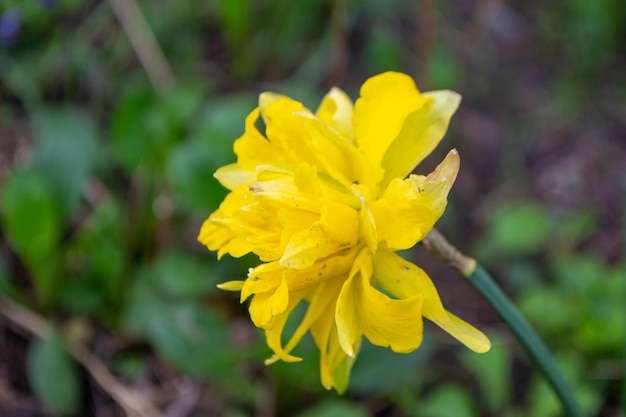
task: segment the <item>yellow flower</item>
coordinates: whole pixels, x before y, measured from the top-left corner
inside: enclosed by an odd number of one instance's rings
[[[402,73],[388,72],[369,78],[363,86],[355,106],[343,91],[334,87],[325,97],[315,114],[298,102],[276,93],[261,93],[258,106],[245,120],[245,133],[233,144],[238,162],[218,169],[215,176],[230,192],[221,205],[203,224],[198,239],[211,250],[237,257],[253,252],[263,263],[249,271],[247,279],[220,284],[222,289],[241,291],[241,302],[251,297],[249,311],[254,324],[265,331],[267,344],[275,354],[267,363],[280,360],[293,363],[302,359],[290,353],[309,330],[321,353],[320,366],[322,385],[342,392],[346,389],[351,368],[364,336],[375,345],[389,347],[395,352],[408,353],[420,347],[423,331],[423,317],[429,319],[475,352],[486,352],[491,344],[481,332],[444,309],[433,283],[424,271],[394,252],[410,248],[424,238],[444,211],[448,194],[459,169],[459,154],[453,149],[433,172],[426,176],[410,173],[433,150],[444,135],[452,115],[458,107],[460,96],[452,91],[419,92],[411,78]],[[290,313],[303,301],[308,304],[305,315],[294,333],[283,344],[283,330]],[[265,132],[259,131],[259,116],[265,124]]]

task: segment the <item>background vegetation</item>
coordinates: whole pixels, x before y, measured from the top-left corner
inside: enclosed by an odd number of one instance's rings
[[[359,85],[370,75],[390,69],[411,73],[423,91],[449,87],[465,97],[442,146],[417,170],[428,173],[450,148],[457,147],[464,161],[446,213],[438,227],[462,250],[477,257],[507,291],[552,349],[589,416],[624,416],[626,266],[623,258],[626,178],[626,4],[623,0],[528,1],[342,0],[326,1],[176,0],[134,1],[58,0],[4,0],[0,2],[0,293],[54,325],[26,330],[19,323],[25,312],[0,320],[0,414],[4,416],[77,415],[124,416],[113,382],[99,383],[94,363],[101,364],[132,390],[131,405],[149,401],[168,416],[274,416],[324,417],[405,416],[419,417],[524,416],[547,417],[560,415],[558,403],[494,313],[459,274],[418,248],[408,254],[433,276],[446,306],[488,333],[495,345],[487,355],[473,355],[437,328],[427,325],[424,346],[408,356],[366,345],[356,363],[349,392],[341,397],[319,385],[317,354],[310,339],[300,347],[304,363],[263,366],[269,350],[234,295],[216,290],[215,283],[243,277],[253,258],[220,261],[194,240],[202,222],[226,194],[211,175],[217,167],[233,161],[232,146],[261,90],[284,92],[314,108],[328,88],[338,84],[356,99]]]

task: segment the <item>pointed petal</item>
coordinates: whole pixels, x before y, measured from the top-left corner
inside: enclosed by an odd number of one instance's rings
[[[387,72],[370,78],[364,83],[361,89],[359,98],[356,102],[353,118],[353,129],[357,145],[376,166],[381,166],[381,160],[390,145],[400,132],[407,116],[422,107],[428,101],[417,89],[413,80],[408,75],[395,72]]]
[[[217,287],[220,289],[228,291],[241,291],[242,287],[243,287],[244,281],[240,280],[232,280],[234,281],[230,281],[218,284]]]
[[[374,277],[382,289],[399,298],[413,297],[417,294],[423,294],[423,315],[454,337],[469,348],[477,352],[487,352],[490,347],[490,342],[484,334],[469,324],[448,312],[444,308],[437,291],[434,285],[426,273],[419,267],[403,259],[398,255],[389,251],[378,251],[374,260]]]
[[[447,196],[456,177],[459,167],[459,155],[454,149],[446,157],[435,170],[427,177],[412,175],[408,178],[403,180],[397,178],[391,181],[381,198],[372,204],[372,211],[375,219],[379,240],[384,241],[390,249],[399,250],[412,247],[424,237],[432,228],[443,212],[447,203]]]
[[[385,170],[385,177],[382,183],[383,187],[394,178],[403,178],[411,172],[425,157],[429,155],[445,135],[451,118],[459,105],[461,98],[457,93],[450,91],[434,91],[422,95],[429,100],[424,106],[408,115],[405,119],[401,129],[386,151],[382,160],[382,166]]]
[[[353,103],[344,91],[334,86],[324,98],[317,111],[316,115],[320,120],[336,129],[344,138],[349,139],[353,138],[352,127]]]
[[[218,169],[214,175],[223,186],[231,191],[242,185],[254,183],[256,180],[256,172],[251,170],[241,168],[240,164],[229,164]]]

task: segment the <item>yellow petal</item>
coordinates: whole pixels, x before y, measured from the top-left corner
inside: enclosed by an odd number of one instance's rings
[[[352,192],[359,198],[360,204],[359,216],[361,237],[373,254],[378,249],[378,236],[376,220],[372,211],[368,203],[371,197],[368,192],[368,189],[356,184],[352,186]]]
[[[338,331],[335,322],[335,316],[334,309],[326,309],[312,325],[311,330],[314,340],[320,351],[320,373],[322,385],[327,389],[335,388],[339,394],[343,393],[346,389],[348,384],[352,366],[361,346],[361,339],[359,335],[353,347],[353,357],[348,356],[342,349],[339,340]],[[336,303],[337,295],[332,298],[331,305]]]
[[[345,139],[352,139],[352,124],[353,104],[351,100],[344,91],[334,86],[325,97],[317,110],[316,115],[320,120],[336,129]]]
[[[408,75],[395,72],[387,72],[370,78],[361,86],[360,98],[356,101],[353,118],[353,129],[357,145],[376,166],[381,166],[381,161],[389,146],[398,135],[407,116],[423,106],[427,100],[417,89],[413,80]]]
[[[422,314],[422,294],[416,294],[404,299],[392,299],[371,286],[367,267],[360,269],[358,273],[353,275],[346,281],[338,299],[336,319],[342,348],[351,357],[355,340],[362,333],[372,344],[384,347],[390,347],[394,351],[400,353],[408,353],[418,348],[421,344],[423,331]]]
[[[355,161],[355,157],[357,150],[341,136],[335,131],[318,119],[310,115],[297,111],[294,115],[298,117],[299,121],[305,129],[311,152],[315,154],[319,165],[320,171],[327,173],[333,178],[345,185],[349,185],[356,180],[356,176],[352,168],[352,162]]]
[[[248,278],[245,280],[241,289],[240,302],[244,302],[250,295],[262,293],[270,291],[274,292],[283,282],[283,269],[278,262],[271,262],[261,264],[255,268],[251,268],[248,273]]]
[[[250,186],[249,189],[256,197],[273,200],[273,202],[288,207],[296,209],[309,211],[315,213],[321,213],[321,199],[316,200],[310,195],[307,196],[300,192],[294,181],[294,177],[284,177],[265,181],[260,181]]]
[[[460,158],[456,149],[452,149],[447,155],[441,163],[437,166],[435,170],[426,177],[422,185],[423,191],[423,195],[431,199],[432,206],[437,210],[443,211],[447,203],[447,196],[457,176],[460,165]]]
[[[469,324],[448,312],[444,308],[437,291],[434,285],[426,273],[419,267],[403,259],[393,252],[380,250],[376,254],[374,260],[374,278],[381,288],[396,297],[401,298],[415,297],[418,293],[423,295],[423,316],[432,321],[455,338],[472,350],[480,353],[488,351],[490,347],[490,342],[484,334]]]
[[[273,318],[272,326],[265,329],[266,341],[268,345],[273,351],[277,358],[286,362],[298,362],[302,360],[301,358],[291,355],[282,348],[282,335],[284,328],[289,316],[305,296],[306,292],[300,291],[291,294],[289,302],[284,311]],[[274,358],[269,358],[266,362],[268,365],[276,361]]]
[[[303,269],[312,266],[316,260],[332,255],[347,247],[346,245],[333,239],[331,235],[326,231],[322,224],[316,223],[307,230],[294,234],[287,245],[280,262],[283,267],[293,269]]]
[[[309,329],[319,320],[322,315],[328,312],[332,312],[332,306],[336,299],[342,283],[342,279],[333,279],[322,282],[318,287],[314,289],[305,315],[301,322],[283,349],[285,353],[290,353],[296,346]]]
[[[457,93],[450,91],[437,91],[424,93],[423,97],[427,98],[428,102],[422,107],[407,116],[398,135],[394,139],[386,151],[382,160],[382,166],[385,170],[385,177],[383,181],[383,186],[394,178],[403,178],[411,172],[437,145],[446,133],[450,120],[459,105],[461,98]]]
[[[243,169],[254,171],[259,164],[279,164],[286,163],[288,158],[283,151],[270,143],[258,130],[255,125],[258,119],[260,111],[257,107],[246,117],[244,134],[236,140],[233,146],[234,151],[237,156],[237,164]]]
[[[456,177],[459,167],[459,155],[454,149],[446,157],[435,170],[427,177],[412,175],[406,179],[393,179],[380,199],[372,203],[372,212],[375,219],[379,240],[386,242],[388,248],[396,250],[406,249],[412,247],[424,237],[432,228],[443,212],[447,203],[447,196]]]
[[[338,204],[332,201],[326,201],[323,207],[321,215],[321,224],[329,235],[335,240],[344,245],[352,246],[357,243],[359,236],[359,215],[355,209],[342,204]]]
[[[242,287],[243,287],[244,281],[240,280],[232,280],[234,281],[230,281],[218,284],[217,287],[220,289],[228,291],[241,291]]]
[[[325,280],[337,278],[345,280],[349,273],[356,255],[356,249],[350,249],[350,250],[337,253],[332,256],[320,260],[308,268],[298,270],[294,269],[285,269],[283,273],[290,289],[295,291],[307,288],[316,285]],[[340,292],[337,289],[337,294]]]
[[[281,99],[286,99],[291,100],[287,96],[280,94],[272,92],[264,92],[259,95],[259,108],[265,123],[269,122],[265,118],[265,113],[267,108],[273,103]]]
[[[289,291],[286,281],[283,279],[278,287],[275,291],[271,291],[255,294],[250,303],[249,310],[250,315],[253,322],[258,328],[271,329],[274,325],[273,319],[277,316],[284,312],[289,304]]]
[[[232,190],[246,184],[250,184],[256,181],[256,175],[255,171],[244,169],[238,164],[229,164],[218,169],[214,175],[223,186],[230,190]]]

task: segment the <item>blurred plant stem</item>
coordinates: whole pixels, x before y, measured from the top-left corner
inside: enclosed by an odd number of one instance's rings
[[[152,403],[123,384],[111,373],[103,362],[89,351],[82,342],[74,340],[66,340],[66,349],[78,362],[82,364],[96,382],[118,403],[128,416],[135,417],[163,417],[163,415]],[[46,337],[48,329],[52,326],[50,322],[26,308],[4,296],[0,294],[0,315],[12,323],[40,338]]]
[[[515,335],[535,364],[542,372],[560,401],[566,415],[572,417],[583,417],[584,415],[576,400],[573,392],[561,373],[554,359],[541,339],[509,299],[490,276],[475,260],[464,255],[446,240],[444,236],[434,228],[423,241],[427,249],[461,271],[473,285],[481,293],[504,322]]]
[[[343,85],[349,55],[348,50],[347,21],[348,19],[345,0],[333,0],[331,3],[331,40],[330,67],[328,79],[328,83],[331,87]]]
[[[130,41],[155,90],[160,92],[168,89],[174,82],[174,74],[159,45],[154,35],[148,25],[135,0],[108,0]]]
[[[428,69],[428,62],[434,50],[437,43],[438,31],[438,0],[419,0],[417,7],[417,25],[416,38],[417,52],[415,55],[418,85],[428,85],[432,81]]]

